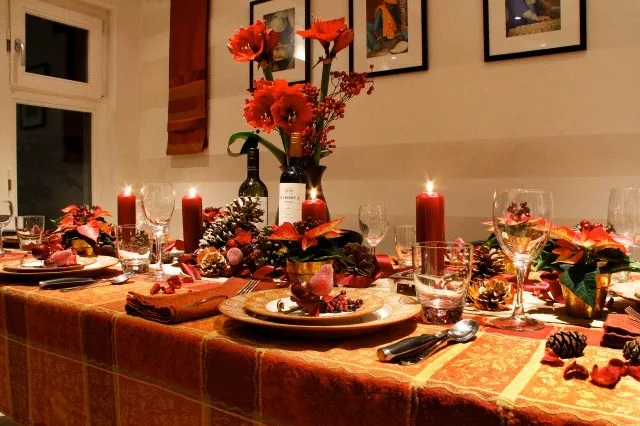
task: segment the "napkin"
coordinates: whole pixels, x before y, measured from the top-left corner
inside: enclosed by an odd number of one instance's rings
[[[601,346],[605,346],[615,348],[622,348],[626,342],[635,339],[636,337],[640,337],[640,321],[627,314],[620,314],[610,313],[604,323],[604,335],[601,341]]]
[[[238,278],[231,278],[222,284],[212,284],[203,290],[171,295],[148,296],[130,291],[126,301],[125,309],[128,314],[165,324],[175,324],[219,314],[219,305],[226,299],[234,296],[247,284],[248,279]],[[272,289],[277,287],[277,283],[261,281],[254,291]],[[191,308],[183,307],[198,301],[213,296],[220,296],[220,297]]]

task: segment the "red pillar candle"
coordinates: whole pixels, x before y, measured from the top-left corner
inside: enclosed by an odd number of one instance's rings
[[[327,222],[326,214],[327,208],[326,203],[322,200],[317,197],[317,190],[313,187],[310,192],[311,198],[306,200],[302,203],[302,219],[305,220],[310,217],[315,220],[321,223]]]
[[[131,190],[131,186],[126,186],[124,192],[124,193],[118,195],[117,203],[118,215],[118,225],[136,225],[136,197]]]
[[[202,237],[203,233],[202,226],[202,198],[196,194],[195,188],[191,188],[188,195],[184,196],[182,199],[182,210],[183,232],[184,247],[185,253],[192,253],[199,247],[199,241]]]
[[[426,191],[419,194],[416,198],[416,242],[437,241],[445,241],[444,208],[444,197],[440,194],[433,191],[433,184],[430,180],[426,186]]]

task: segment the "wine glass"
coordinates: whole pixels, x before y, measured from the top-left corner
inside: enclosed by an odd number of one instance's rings
[[[0,200],[0,257],[4,256],[5,252],[3,247],[2,238],[2,234],[5,227],[11,220],[14,214],[13,209],[13,203],[9,200]]]
[[[610,190],[607,223],[616,234],[628,237],[633,241],[640,232],[640,218],[639,214],[640,204],[639,198],[640,192],[639,188],[614,188]],[[614,282],[625,282],[629,281],[629,271],[624,271],[613,275]],[[625,247],[629,250],[629,245]]]
[[[173,213],[175,204],[175,193],[172,185],[168,183],[144,183],[141,189],[141,200],[142,210],[147,221],[153,228],[156,238],[156,254],[157,264],[155,272],[152,279],[156,281],[161,281],[167,278],[163,271],[161,255],[163,236]]]
[[[364,237],[372,248],[372,254],[375,255],[375,248],[385,237],[389,227],[389,222],[387,214],[387,207],[383,205],[361,205],[359,208],[359,226]]]
[[[512,260],[517,272],[517,292],[511,317],[494,319],[491,323],[492,326],[502,329],[518,331],[529,331],[544,328],[544,323],[529,317],[525,315],[523,304],[523,284],[527,269],[543,248],[550,234],[553,204],[551,192],[544,190],[522,189],[503,189],[495,191],[493,206],[493,224],[496,237],[503,251]]]

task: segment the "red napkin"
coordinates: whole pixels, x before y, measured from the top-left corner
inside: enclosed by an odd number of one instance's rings
[[[241,278],[231,278],[224,283],[209,289],[173,295],[163,295],[151,296],[143,295],[130,291],[126,301],[125,309],[128,314],[165,324],[175,324],[194,320],[219,314],[219,305],[228,298],[235,296],[249,280]],[[261,281],[254,291],[272,289],[277,287],[277,283]],[[212,296],[221,296],[195,307],[187,308],[183,307]]]
[[[622,348],[626,342],[635,339],[636,337],[640,337],[640,321],[627,314],[620,314],[610,313],[604,323],[604,335],[601,341],[601,346],[605,346],[615,348]]]

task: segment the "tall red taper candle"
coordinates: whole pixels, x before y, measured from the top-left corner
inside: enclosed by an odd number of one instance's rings
[[[419,194],[416,198],[416,242],[437,241],[445,241],[444,206],[444,197],[440,194],[433,191],[433,184],[430,180],[426,186],[426,191]]]
[[[310,192],[311,198],[303,201],[302,206],[302,219],[305,220],[310,217],[315,220],[321,223],[326,223],[327,221],[326,215],[327,207],[325,202],[317,197],[317,192],[316,188],[312,188]]]
[[[203,232],[202,225],[202,198],[196,194],[196,188],[191,188],[188,195],[184,196],[182,199],[182,210],[183,232],[184,247],[185,253],[193,253],[198,247],[199,241],[202,237]]]
[[[124,192],[124,193],[118,195],[117,201],[118,217],[118,225],[136,225],[136,196],[132,194],[132,190],[131,186],[126,186]]]

